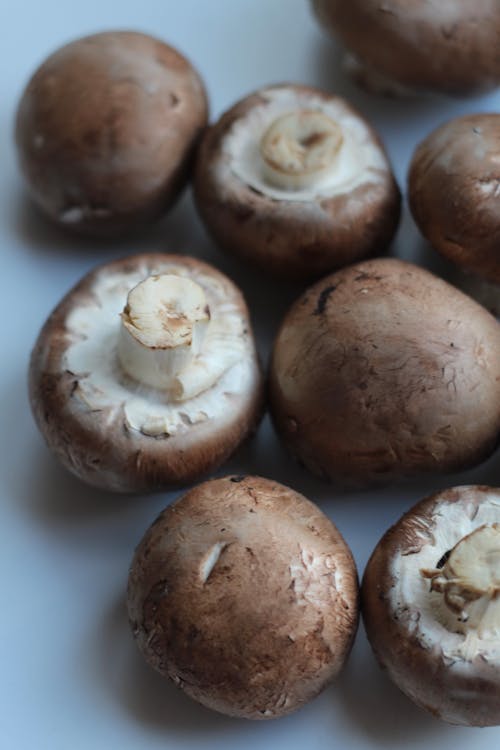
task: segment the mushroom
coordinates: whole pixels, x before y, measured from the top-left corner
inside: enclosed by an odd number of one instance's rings
[[[17,113],[16,138],[20,165],[33,200],[48,216],[69,229],[95,235],[116,235],[161,216],[178,196],[187,179],[194,146],[207,120],[207,99],[202,81],[187,59],[172,47],[152,37],[134,32],[115,31],[90,35],[67,44],[48,57],[31,78],[22,96]]]
[[[438,92],[453,95],[467,95],[498,86],[500,82],[500,60],[497,51],[500,41],[500,6],[496,0],[426,0],[410,3],[399,0],[312,0],[312,5],[319,20],[348,49],[347,68],[361,84],[375,92],[397,94],[419,91]]]
[[[135,552],[128,583],[128,612],[134,635],[145,660],[163,675],[170,678],[192,698],[220,713],[250,719],[272,719],[291,712],[316,696],[339,672],[349,653],[358,624],[358,586],[356,570],[351,552],[334,524],[310,501],[291,489],[270,480],[253,476],[230,476],[202,483],[164,511],[150,527]]]
[[[200,260],[173,255],[142,254],[103,265],[84,277],[62,300],[43,326],[32,354],[30,368],[30,395],[33,414],[48,445],[68,469],[91,485],[115,491],[148,491],[184,484],[219,466],[257,426],[262,410],[262,378],[244,298],[234,284],[220,272]]]
[[[409,171],[408,188],[411,210],[420,229],[433,247],[461,270],[456,281],[468,291],[485,302],[495,313],[500,314],[500,213],[499,209],[500,191],[500,114],[473,114],[451,120],[433,131],[415,150]]]
[[[362,611],[367,634],[379,662],[399,688],[418,705],[449,723],[477,726],[500,725],[500,489],[481,486],[465,486],[444,490],[420,502],[404,515],[382,538],[372,555],[364,574],[362,590]]]
[[[306,291],[287,313],[275,341],[270,374],[270,405],[276,428],[291,452],[314,473],[348,484],[365,485],[428,472],[447,472],[465,469],[485,459],[495,450],[500,436],[500,325],[486,310],[458,290],[424,269],[399,260],[387,258],[363,262],[330,275]]]
[[[265,271],[282,277],[315,278],[351,262],[381,252],[390,241],[399,221],[400,195],[380,140],[368,123],[344,100],[310,87],[289,84],[264,88],[238,102],[204,133],[197,158],[194,181],[196,204],[206,227],[220,247],[253,263]]]

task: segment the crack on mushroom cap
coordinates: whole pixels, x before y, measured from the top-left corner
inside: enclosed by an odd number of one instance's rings
[[[454,548],[460,540],[483,526],[490,526],[500,523],[500,496],[493,490],[483,495],[479,503],[475,502],[474,488],[460,488],[466,495],[461,502],[440,502],[430,520],[416,517],[414,529],[417,540],[412,548],[403,552],[400,548],[392,559],[390,571],[394,585],[389,593],[390,608],[394,617],[402,622],[423,648],[440,651],[443,660],[455,669],[473,669],[473,661],[477,658],[500,667],[500,639],[495,635],[484,633],[482,637],[475,638],[473,645],[464,633],[451,631],[449,613],[442,605],[442,595],[436,591],[429,591],[428,579],[423,576],[421,571],[435,569],[445,553]]]
[[[72,396],[82,400],[88,409],[122,408],[126,427],[152,437],[165,437],[188,431],[191,426],[229,413],[231,400],[250,390],[255,377],[254,347],[248,333],[248,323],[235,301],[229,298],[222,282],[200,270],[169,261],[151,269],[147,266],[111,273],[105,269],[96,278],[87,304],[78,306],[68,314],[65,324],[70,343],[64,355],[63,367],[71,371],[79,383]],[[192,279],[204,289],[211,313],[211,323],[204,340],[204,348],[194,360],[186,377],[186,389],[190,387],[188,375],[195,385],[200,378],[206,379],[208,373],[216,372],[218,376],[214,385],[198,395],[178,403],[169,401],[166,392],[139,384],[125,374],[118,363],[117,348],[121,313],[129,291],[147,276],[170,273]]]
[[[276,87],[259,91],[258,95],[262,102],[234,122],[222,141],[222,148],[225,158],[218,161],[215,168],[219,171],[218,181],[221,185],[228,181],[230,174],[237,177],[251,188],[274,200],[307,203],[351,192],[361,185],[373,183],[383,183],[390,171],[387,159],[380,146],[375,142],[367,125],[339,98],[328,99],[289,87]],[[335,168],[322,176],[317,183],[309,187],[292,191],[271,186],[265,177],[260,149],[261,137],[276,119],[293,111],[305,109],[322,113],[339,125],[342,131],[343,141],[336,158]]]

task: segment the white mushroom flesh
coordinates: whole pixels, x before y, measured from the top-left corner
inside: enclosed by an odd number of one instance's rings
[[[213,419],[222,419],[231,412],[230,398],[248,393],[255,385],[259,375],[252,341],[247,330],[248,323],[236,302],[227,296],[227,289],[216,277],[175,263],[163,263],[158,269],[140,268],[133,271],[107,272],[97,277],[89,302],[72,310],[65,323],[71,342],[66,351],[64,367],[78,381],[72,398],[82,399],[87,408],[98,410],[110,409],[110,419],[116,416],[116,411],[123,411],[126,427],[152,436],[173,435],[187,431],[191,425]],[[166,274],[189,280],[201,287],[210,311],[210,324],[199,321],[205,328],[203,340],[192,346],[184,367],[179,373],[177,363],[170,368],[171,374],[176,371],[174,392],[146,385],[128,376],[120,363],[118,351],[123,329],[120,315],[129,292],[150,275]]]
[[[185,397],[181,379],[183,373],[200,353],[210,319],[209,309],[203,289],[190,279],[171,274],[148,277],[129,292],[126,306],[121,316],[121,327],[118,346],[118,355],[125,372],[140,383],[168,391],[174,399]]]
[[[500,572],[500,496],[494,492],[482,494],[480,504],[474,503],[474,488],[461,488],[467,494],[464,501],[440,503],[431,520],[419,519],[421,542],[408,552],[398,552],[393,559],[391,569],[394,584],[390,592],[390,603],[393,614],[419,642],[423,648],[440,651],[444,661],[455,669],[462,670],[473,669],[472,661],[480,655],[484,661],[500,666],[500,605],[499,594]]]
[[[462,650],[465,656],[473,657],[480,647],[479,640],[500,638],[500,523],[480,527],[459,541],[451,551],[444,565],[440,568],[422,571],[423,576],[430,579],[430,590],[442,594],[440,602],[440,618],[449,630],[464,634],[465,638]]]
[[[230,182],[231,174],[255,190],[273,199],[300,202],[309,202],[350,192],[365,184],[384,182],[390,167],[382,148],[375,142],[368,126],[339,99],[327,99],[294,89],[277,87],[259,92],[263,103],[255,106],[244,116],[235,121],[223,141],[224,159],[218,161],[215,168],[220,171],[218,182],[222,184]],[[295,131],[300,115],[305,112],[318,117],[323,123],[328,120],[336,136],[329,141],[331,147],[335,141],[335,146],[328,150],[330,154],[329,164],[297,180],[279,177],[283,168],[271,170],[261,151],[262,139],[271,127],[283,130],[283,123],[292,124]],[[295,122],[292,113],[297,113]]]
[[[299,110],[281,116],[274,120],[262,136],[260,147],[263,164],[263,176],[270,184],[286,190],[296,190],[312,186],[335,169],[336,158],[343,142],[342,130],[336,122],[320,112],[308,110]]]

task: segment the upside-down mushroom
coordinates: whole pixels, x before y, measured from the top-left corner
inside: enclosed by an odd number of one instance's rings
[[[442,491],[420,502],[402,517],[382,538],[373,553],[364,574],[362,592],[362,611],[368,637],[381,665],[399,688],[421,707],[450,723],[477,726],[500,725],[500,489],[481,486],[463,486]]]
[[[285,84],[264,88],[239,101],[205,132],[197,157],[194,186],[197,207],[206,226],[219,246],[278,277],[312,279],[352,262],[384,251],[397,228],[400,209],[400,194],[380,139],[363,117],[343,99],[306,86]]]
[[[106,264],[91,272],[65,296],[42,328],[32,354],[30,368],[30,396],[34,416],[50,448],[68,469],[90,484],[115,491],[149,491],[185,484],[220,465],[256,427],[262,411],[262,378],[245,302],[239,290],[227,277],[201,260],[175,255],[143,254]]]

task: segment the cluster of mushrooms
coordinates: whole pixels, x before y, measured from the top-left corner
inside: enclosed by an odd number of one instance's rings
[[[426,474],[442,474],[475,466],[495,452],[500,436],[500,324],[483,305],[421,267],[382,255],[398,227],[401,197],[382,143],[367,121],[343,99],[304,85],[269,86],[245,97],[207,128],[207,99],[201,78],[184,56],[163,42],[135,32],[106,32],[74,41],[48,57],[29,82],[18,108],[16,134],[20,165],[32,197],[45,214],[67,229],[96,236],[119,236],[164,215],[192,175],[196,208],[217,245],[273,275],[314,282],[290,308],[276,337],[266,387],[244,298],[234,283],[214,267],[193,257],[145,253],[97,267],[66,294],[43,326],[32,353],[29,376],[32,410],[43,436],[65,467],[90,485],[118,492],[150,492],[186,486],[216,470],[258,428],[267,397],[275,429],[294,457],[316,475],[350,486],[368,486]],[[314,504],[288,487],[258,476],[228,476],[197,484],[156,519],[138,546],[129,573],[128,608],[132,630],[145,659],[200,703],[228,715],[266,720],[292,712],[319,693],[344,666],[356,633],[360,602],[367,633],[380,664],[410,699],[448,722],[478,726],[500,724],[500,488],[469,486],[445,490],[420,502],[386,533],[368,562],[360,594],[354,557],[336,527]],[[444,2],[433,15],[424,3],[316,0],[315,12],[349,49],[358,79],[384,89],[425,89],[460,94],[500,84],[500,7],[492,0]],[[417,223],[434,248],[462,268],[496,308],[500,278],[500,115],[469,115],[440,127],[417,147],[409,174],[409,201]],[[373,23],[385,42],[374,47]]]

